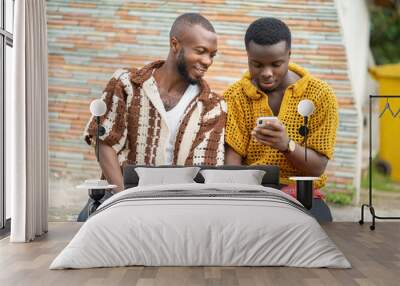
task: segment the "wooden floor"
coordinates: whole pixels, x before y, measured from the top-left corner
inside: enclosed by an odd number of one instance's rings
[[[48,270],[49,265],[82,225],[78,223],[51,223],[49,233],[43,237],[31,243],[25,244],[10,244],[7,238],[0,241],[0,286],[35,285],[66,285],[70,286],[81,285],[136,285],[140,286],[161,285],[173,286],[184,285],[225,285],[229,286],[240,285],[354,285],[400,285],[400,222],[384,222],[380,221],[375,231],[370,231],[368,224],[361,226],[356,223],[334,223],[323,225],[323,227],[349,260],[354,268],[348,270],[332,269],[311,269],[280,267],[130,267],[75,270]]]

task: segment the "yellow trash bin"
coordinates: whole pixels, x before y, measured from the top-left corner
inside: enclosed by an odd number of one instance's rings
[[[380,118],[380,142],[379,159],[389,164],[391,171],[391,179],[395,181],[400,181],[400,97],[398,98],[379,99],[379,105],[380,109],[379,114],[383,112],[388,102],[391,110],[387,109]],[[370,74],[379,82],[379,95],[400,95],[400,64],[389,64],[374,67],[369,69]]]

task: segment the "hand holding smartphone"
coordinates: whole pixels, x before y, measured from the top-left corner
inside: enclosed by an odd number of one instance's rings
[[[258,117],[256,123],[256,127],[252,131],[251,135],[257,142],[275,149],[282,150],[286,150],[287,148],[288,136],[286,132],[285,127],[276,116],[267,116],[265,117]]]

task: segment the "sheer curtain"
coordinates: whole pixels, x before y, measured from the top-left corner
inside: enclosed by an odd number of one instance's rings
[[[8,101],[6,115],[6,147],[7,153],[6,157],[7,171],[6,176],[7,180],[6,187],[11,188],[11,231],[10,242],[28,242],[48,231],[47,213],[48,209],[48,89],[47,75],[48,57],[47,49],[46,4],[45,0],[17,0],[15,4],[14,33],[14,70],[12,78],[13,93],[5,100]]]

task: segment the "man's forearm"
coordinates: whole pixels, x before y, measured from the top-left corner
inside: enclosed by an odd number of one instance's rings
[[[287,160],[289,161],[291,165],[295,167],[297,170],[301,171],[303,175],[310,176],[319,176],[323,174],[325,170],[328,160],[325,156],[319,154],[313,150],[308,148],[307,151],[307,162],[304,155],[305,148],[298,144],[297,143],[295,151],[286,155]],[[228,145],[226,143],[225,154],[225,165],[242,165],[243,158],[233,149]]]
[[[118,192],[124,190],[123,183],[123,178],[117,155],[115,151],[112,147],[100,142],[99,144],[100,162],[100,166],[104,175],[109,183],[119,186],[117,189],[114,189],[114,192]]]
[[[324,156],[309,148],[307,148],[307,161],[305,161],[305,148],[297,143],[294,152],[287,153],[285,156],[291,164],[294,167],[305,175],[308,176],[320,176],[324,173],[326,166],[328,162],[328,158]]]
[[[227,144],[225,144],[225,165],[242,165],[242,157],[232,148]]]

